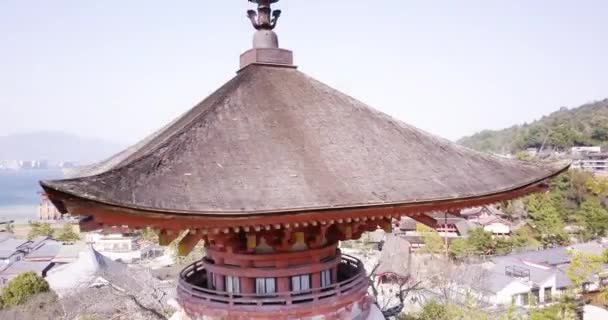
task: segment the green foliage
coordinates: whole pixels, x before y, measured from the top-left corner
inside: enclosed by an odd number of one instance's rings
[[[553,203],[547,194],[538,194],[529,197],[527,203],[527,207],[530,219],[530,224],[537,234],[540,241],[545,247],[549,247],[559,245],[563,245],[567,243],[567,236],[564,231],[565,224]]]
[[[606,236],[608,228],[608,211],[602,207],[602,206],[598,198],[588,198],[582,203],[581,207],[577,213],[576,218],[581,226],[585,229],[586,237],[588,239]]]
[[[512,244],[514,248],[538,249],[542,247],[541,243],[535,239],[534,235],[534,231],[532,230],[530,226],[526,225],[519,228],[518,230],[514,232],[511,238]]]
[[[204,255],[204,246],[203,241],[200,241],[187,256],[181,256],[179,253],[179,243],[188,233],[188,231],[185,231],[177,238],[169,244],[169,249],[174,262],[178,266],[186,266],[194,262],[202,259]]]
[[[474,252],[473,248],[469,244],[469,242],[465,239],[455,239],[450,245],[449,250],[449,254],[450,258],[455,259],[462,259],[471,256]]]
[[[509,307],[506,313],[506,314],[501,315],[500,320],[520,320],[524,319],[520,316],[517,316],[516,313],[516,308],[514,300]]]
[[[601,271],[603,257],[602,256],[579,252],[577,252],[572,254],[571,264],[566,273],[568,277],[571,281],[576,289],[581,289],[583,284],[588,281],[590,276]]]
[[[27,237],[29,241],[30,240],[39,236],[52,237],[54,233],[53,229],[51,228],[50,224],[46,223],[35,222],[31,222],[30,225],[30,230]]]
[[[153,243],[158,243],[158,236],[154,230],[153,230],[149,227],[147,227],[147,228],[140,231],[140,235],[142,240],[147,241]]]
[[[577,306],[576,301],[571,298],[567,297],[560,301],[559,303],[546,308],[538,309],[531,311],[529,315],[529,320],[578,320],[576,312]]]
[[[594,194],[601,197],[608,197],[608,178],[604,177],[598,177],[594,178],[590,177],[586,182],[586,186],[589,191]]]
[[[416,226],[416,230],[422,237],[423,241],[425,245],[424,249],[430,253],[440,253],[445,251],[445,246],[444,241],[438,233],[437,231],[425,225],[418,223]]]
[[[442,303],[436,300],[431,300],[425,303],[419,314],[415,315],[405,315],[397,318],[401,320],[489,320],[490,318],[487,314],[479,309],[474,303],[470,303],[469,299],[462,305]],[[502,318],[506,320],[514,320],[514,318]]]
[[[79,240],[80,240],[80,236],[73,230],[73,226],[70,224],[64,224],[60,230],[56,231],[53,237],[54,239],[63,243],[73,243]]]
[[[448,310],[446,306],[440,303],[435,300],[431,300],[424,305],[422,310],[418,318],[420,320],[449,320],[448,315]]]
[[[518,247],[525,247],[529,242],[527,236],[513,237],[513,239],[496,237],[498,238],[493,238],[492,234],[480,228],[470,230],[468,238],[454,240],[450,245],[449,250],[449,254],[452,259],[462,259],[474,255],[504,255],[512,252],[513,248]],[[514,241],[514,240],[517,240],[517,246]]]
[[[564,150],[573,146],[590,145],[606,145],[608,141],[608,99],[585,105],[571,110],[563,108],[530,124],[518,125],[503,130],[495,131],[486,130],[469,137],[458,140],[461,144],[477,150],[501,153],[509,152],[513,153],[530,148],[540,148],[544,143],[546,147],[551,147]]]
[[[49,285],[45,280],[33,272],[27,272],[19,275],[10,281],[2,290],[2,295],[0,298],[2,307],[7,308],[25,303],[28,299],[36,294],[49,291]]]
[[[533,159],[533,157],[527,152],[522,152],[524,151],[520,152],[519,152],[515,155],[516,159],[523,161],[532,161]]]
[[[494,253],[492,234],[486,231],[481,228],[475,228],[469,232],[468,242],[475,252],[479,254],[490,254]]]

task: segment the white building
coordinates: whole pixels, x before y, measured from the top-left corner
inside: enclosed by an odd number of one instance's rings
[[[600,153],[601,151],[601,147],[599,146],[581,146],[577,147],[572,147],[571,150],[571,154],[574,156],[591,153]]]
[[[495,236],[507,236],[511,235],[511,223],[508,221],[496,216],[489,216],[478,220],[479,225],[486,231],[491,233]]]
[[[140,237],[138,234],[127,232],[120,232],[112,230],[108,231],[90,232],[85,234],[85,241],[90,244],[92,244],[94,249],[111,259],[117,261],[121,261],[127,263],[131,263],[140,261],[146,259],[157,257],[164,254],[164,249],[160,249],[155,246],[147,246],[142,248],[140,244]]]
[[[603,176],[608,176],[608,153],[586,153],[574,157],[573,162],[571,168],[580,170],[590,172],[596,175]]]
[[[513,303],[517,306],[526,306],[534,304],[545,304],[554,301],[554,297],[558,295],[557,275],[557,271],[547,267],[530,264],[523,262],[504,261],[496,264],[492,267],[489,277],[488,291],[491,293],[488,300],[492,303],[498,305],[509,305]],[[514,264],[508,266],[508,262],[513,262]]]

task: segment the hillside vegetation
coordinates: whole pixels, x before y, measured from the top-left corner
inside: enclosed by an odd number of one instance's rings
[[[499,153],[514,153],[529,148],[540,148],[544,142],[545,147],[564,150],[574,146],[580,146],[597,145],[608,146],[608,98],[604,100],[584,105],[573,109],[563,108],[529,124],[518,125],[502,130],[485,130],[471,136],[460,139],[458,143],[476,150]]]

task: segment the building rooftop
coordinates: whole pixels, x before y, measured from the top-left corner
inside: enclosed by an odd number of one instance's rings
[[[79,199],[99,204],[159,212],[194,215],[239,215],[270,214],[279,212],[344,208],[447,201],[513,192],[538,183],[566,169],[567,163],[551,165],[516,161],[473,151],[424,132],[390,117],[309,77],[296,69],[251,65],[238,73],[236,77],[173,123],[135,147],[107,161],[112,165],[99,165],[104,171],[93,170],[83,177],[58,181],[48,181],[41,183],[59,209],[65,209],[65,203]]]
[[[55,257],[54,257],[52,261],[58,263],[67,263],[72,262],[78,259],[80,253],[88,248],[87,244],[83,242],[78,242],[71,245],[62,245],[59,250]]]
[[[401,237],[387,234],[385,243],[382,250],[379,260],[379,264],[375,271],[375,275],[393,275],[404,278],[408,277],[410,274],[410,258],[411,253],[410,248],[411,246],[409,242]]]
[[[25,261],[21,260],[23,261],[18,261],[8,266],[7,268],[0,272],[0,276],[17,275],[26,272],[34,272],[41,276],[45,272],[52,267],[50,261]]]
[[[566,247],[559,247],[557,248],[553,248],[536,251],[530,251],[521,253],[513,254],[507,256],[494,258],[493,260],[499,261],[505,259],[513,259],[522,260],[530,262],[544,265],[549,266],[556,266],[562,264],[569,263],[571,259]]]
[[[463,219],[459,220],[460,221],[455,222],[455,226],[460,236],[464,237],[468,236],[469,231],[474,228],[477,227],[469,222]]]
[[[10,238],[8,239],[3,240],[5,241],[0,242],[0,258],[7,258],[14,254],[16,251],[21,250],[25,250],[26,245],[28,241],[26,240]]]
[[[460,221],[464,220],[463,218],[449,213],[441,212],[429,212],[431,213],[426,213],[426,215],[434,219],[437,223],[442,224],[446,223],[451,224]]]
[[[50,261],[55,258],[61,249],[62,248],[62,244],[58,242],[52,240],[48,240],[36,247],[36,249],[29,253],[24,257],[24,260],[29,261],[38,261],[42,260],[46,261]]]
[[[489,217],[484,217],[486,218],[479,219],[478,223],[483,226],[496,222],[499,222],[509,226],[511,226],[511,222],[508,221],[497,216],[487,216]]]
[[[121,263],[113,261],[90,247],[78,254],[78,258],[72,263],[60,266],[53,269],[47,276],[47,281],[54,291],[63,296],[83,286],[87,286],[91,285],[105,275],[114,273],[119,274],[126,270],[127,266]]]
[[[14,238],[14,235],[8,232],[0,232],[0,242],[2,242],[8,239]]]

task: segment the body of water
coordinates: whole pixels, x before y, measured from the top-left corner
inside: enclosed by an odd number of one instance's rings
[[[63,174],[61,170],[0,170],[0,217],[18,220],[25,220],[37,217],[37,207],[41,200],[39,192],[43,191],[39,185],[39,180],[56,179],[62,178]]]

